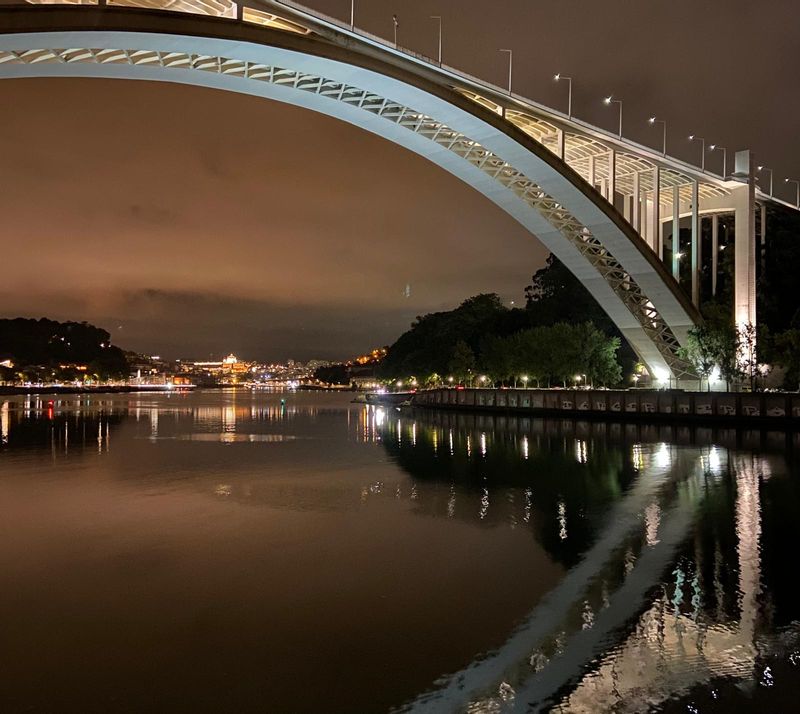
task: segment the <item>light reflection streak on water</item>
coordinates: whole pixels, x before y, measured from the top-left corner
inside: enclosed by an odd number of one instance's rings
[[[536,608],[513,636],[496,652],[477,661],[463,671],[452,676],[443,687],[410,703],[405,711],[420,712],[473,710],[490,712],[498,703],[498,686],[509,685],[519,694],[511,710],[526,711],[528,702],[544,702],[564,685],[578,676],[586,662],[608,645],[608,639],[644,598],[691,527],[700,495],[701,461],[697,450],[686,450],[677,469],[673,458],[669,459],[669,468],[663,467],[662,446],[642,448],[653,451],[652,465],[637,480],[626,496],[614,507],[605,530],[581,560]],[[647,548],[647,535],[641,514],[654,499],[668,509],[662,516],[663,527],[658,544]],[[561,501],[558,510],[562,529],[566,532],[566,510]],[[677,491],[663,488],[672,481],[677,481]],[[520,662],[538,663],[525,668]],[[630,569],[618,566],[630,563]]]
[[[567,540],[567,533],[566,506],[563,500],[558,503],[558,511],[559,535],[560,540]]]
[[[633,635],[613,649],[593,673],[585,676],[565,700],[565,711],[595,711],[587,704],[589,689],[596,704],[607,694],[619,705],[627,699],[637,701],[632,693],[647,689],[657,697],[667,690],[669,675],[692,681],[733,673],[745,677],[753,673],[758,649],[755,642],[761,579],[761,521],[760,482],[770,476],[769,461],[748,455],[732,461],[736,484],[735,519],[738,586],[736,594],[739,616],[737,621],[721,625],[709,624],[702,610],[716,604],[720,613],[724,605],[723,555],[717,543],[713,552],[713,573],[704,584],[697,561],[682,561],[667,570],[669,587],[639,619]],[[549,683],[559,679],[549,672],[559,671],[566,682],[582,667],[575,654],[571,671],[563,663],[554,668],[557,652],[563,650],[563,657],[585,649],[575,643],[576,633],[600,628],[611,616],[603,614],[615,608],[621,591],[636,597],[637,588],[622,589],[629,579],[639,578],[643,588],[642,571],[668,557],[682,537],[674,521],[689,517],[704,491],[698,478],[690,478],[680,485],[679,494],[670,500],[660,487],[675,477],[667,472],[689,451],[696,452],[700,471],[713,477],[704,486],[711,489],[728,469],[728,452],[718,447],[691,451],[661,443],[657,445],[635,444],[630,455],[643,471],[625,501],[641,488],[636,513],[640,531],[619,538],[606,563],[597,554],[596,569],[570,603],[570,609],[553,626],[558,632],[544,634],[528,656],[530,672],[541,671]],[[532,691],[545,699],[547,686],[505,676],[504,671],[492,695],[474,700],[478,706],[499,698],[506,702]],[[620,682],[618,675],[614,685],[619,694],[611,694],[612,671],[634,671],[646,670],[653,680]],[[109,450],[110,430],[108,419],[98,418],[97,440]],[[488,517],[490,498],[497,493],[487,486],[481,489],[480,520]],[[457,510],[455,485],[450,484],[446,512],[451,519]],[[530,522],[533,490],[525,488],[523,521]],[[567,509],[564,500],[558,504],[559,525],[566,531]],[[767,666],[754,673],[761,682],[772,683],[773,674]],[[385,490],[379,482],[363,490],[364,500]],[[421,424],[413,445],[426,448],[426,432]],[[65,451],[69,442],[70,423],[63,423],[63,444]],[[149,407],[151,425],[158,432],[158,411]],[[414,483],[411,490],[411,500],[427,497]],[[518,459],[528,457],[516,444],[512,447]],[[215,425],[225,421],[224,412],[216,411]],[[607,648],[609,640],[599,638],[597,649]],[[474,520],[475,512],[471,506],[459,509],[460,514],[468,511]],[[717,657],[722,651],[732,653],[724,663]],[[454,455],[454,433],[450,428],[448,438]],[[614,575],[614,569],[621,564],[626,576]],[[6,433],[13,425],[6,409]],[[491,511],[502,511],[502,498]],[[659,554],[655,559],[647,555],[651,549]],[[427,437],[436,441],[435,428]],[[608,520],[613,527],[617,511]],[[398,420],[398,438],[403,424]],[[688,659],[678,653],[690,652]],[[139,405],[131,413],[138,415]],[[372,417],[377,427],[377,413]]]
[[[0,410],[0,441],[4,444],[8,444],[9,430],[9,401],[4,401]]]

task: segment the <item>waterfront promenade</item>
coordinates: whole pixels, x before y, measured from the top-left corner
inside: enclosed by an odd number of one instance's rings
[[[800,393],[758,393],[694,392],[675,390],[563,390],[541,389],[462,389],[444,388],[419,391],[414,396],[412,402],[415,407],[474,410],[518,413],[541,416],[575,416],[599,418],[686,421],[737,421],[800,424]]]

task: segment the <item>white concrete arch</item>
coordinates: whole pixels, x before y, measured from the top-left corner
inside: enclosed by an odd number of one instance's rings
[[[497,113],[464,96],[460,90],[395,57],[337,42],[318,34],[244,24],[235,20],[139,9],[64,5],[43,7],[0,6],[0,77],[95,77],[175,82],[248,94],[281,101],[335,117],[394,142],[430,160],[475,188],[526,227],[585,284],[653,373],[662,379],[691,379],[691,371],[677,353],[699,315],[655,255],[621,214],[562,160]]]

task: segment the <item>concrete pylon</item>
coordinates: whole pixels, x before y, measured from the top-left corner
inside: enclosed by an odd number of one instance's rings
[[[733,189],[732,195],[735,211],[734,302],[734,320],[737,327],[741,328],[748,324],[756,325],[756,243],[755,220],[756,214],[754,168],[754,158],[749,150],[735,152],[735,178],[746,183]]]

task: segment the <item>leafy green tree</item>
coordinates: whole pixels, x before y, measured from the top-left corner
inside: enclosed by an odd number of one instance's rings
[[[800,391],[800,328],[791,328],[775,336],[774,343],[774,354],[775,362],[785,369],[784,388],[794,388]]]
[[[465,341],[459,340],[454,347],[448,365],[448,371],[460,381],[461,383],[470,379],[474,371],[476,363],[475,356],[472,350]]]
[[[701,388],[703,378],[707,379],[707,385],[710,389],[710,376],[721,359],[721,335],[719,330],[714,329],[706,323],[689,329],[686,347],[681,348],[680,356],[687,361],[694,367],[701,379]]]

